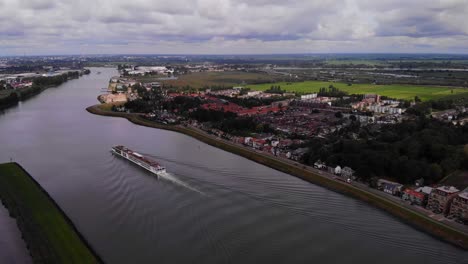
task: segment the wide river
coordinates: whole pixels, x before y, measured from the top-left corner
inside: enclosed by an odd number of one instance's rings
[[[309,183],[200,142],[187,136],[173,132],[137,126],[124,119],[92,115],[85,111],[86,107],[97,103],[96,97],[107,84],[110,77],[118,73],[113,68],[92,69],[92,74],[51,89],[0,115],[0,163],[12,159],[23,165],[60,205],[96,250],[107,263],[423,263],[468,263],[468,253],[419,231],[384,212],[365,203]],[[111,155],[110,148],[117,143],[154,157],[167,167],[169,179],[159,179],[127,161]]]

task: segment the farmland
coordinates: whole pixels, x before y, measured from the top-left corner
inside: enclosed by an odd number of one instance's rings
[[[245,85],[247,83],[251,84],[254,83],[262,83],[275,81],[275,77],[264,73],[245,72],[237,71],[230,72],[196,72],[184,75],[179,76],[177,80],[164,80],[160,81],[166,86],[171,86],[181,88],[188,87],[196,89],[200,89],[208,86],[224,86],[228,87]],[[145,81],[159,81],[153,77],[139,77],[138,80]]]
[[[433,86],[400,85],[384,85],[362,84],[353,84],[350,86],[345,83],[324,82],[318,81],[306,81],[302,82],[290,83],[282,82],[252,85],[246,85],[253,90],[268,90],[272,85],[281,87],[281,89],[291,92],[296,92],[302,94],[314,92],[318,92],[321,87],[328,87],[331,85],[351,94],[360,94],[375,93],[381,95],[399,99],[407,99],[405,100],[413,99],[415,95],[424,100],[438,99],[449,96],[456,96],[456,95],[468,97],[468,88],[457,88]]]

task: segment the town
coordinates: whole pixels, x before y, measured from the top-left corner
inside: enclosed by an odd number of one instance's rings
[[[140,66],[133,68],[121,68],[121,75],[111,78],[106,92],[98,97],[103,104],[111,105],[114,112],[137,113],[149,121],[165,125],[182,126],[201,131],[219,140],[251,149],[260,154],[272,156],[300,167],[308,169],[321,175],[384,195],[431,217],[455,226],[468,224],[468,187],[465,182],[457,182],[457,187],[442,183],[441,179],[466,165],[466,156],[441,156],[442,165],[426,162],[426,158],[389,164],[375,165],[383,168],[390,167],[420,166],[422,172],[410,173],[411,168],[393,173],[383,172],[379,173],[376,169],[344,157],[338,159],[329,148],[336,148],[338,144],[350,144],[350,142],[379,141],[392,129],[428,122],[433,126],[448,128],[466,137],[466,126],[468,115],[466,103],[451,103],[440,111],[435,108],[428,121],[422,116],[427,106],[416,97],[412,100],[401,100],[377,94],[349,94],[331,85],[313,93],[300,93],[288,92],[275,85],[264,91],[252,90],[249,86],[215,87],[187,91],[174,89],[165,86],[163,80],[174,77],[174,69],[161,66],[153,67]],[[458,163],[444,166],[445,159],[458,159]],[[155,74],[159,78],[139,79],[135,75],[146,76]],[[391,177],[396,174],[409,176]],[[340,149],[341,153],[348,149]]]

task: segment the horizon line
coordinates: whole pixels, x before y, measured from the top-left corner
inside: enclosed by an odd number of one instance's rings
[[[468,53],[427,52],[318,52],[314,53],[306,52],[300,53],[225,53],[221,54],[205,53],[192,53],[194,54],[186,53],[97,53],[75,54],[33,54],[25,55],[27,54],[7,55],[0,55],[0,57],[6,58],[7,57],[40,57],[63,56],[130,56],[270,56],[305,55],[453,55],[464,56],[468,55]]]

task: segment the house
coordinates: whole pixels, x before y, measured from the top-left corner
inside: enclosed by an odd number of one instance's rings
[[[299,148],[291,152],[291,156],[290,159],[297,161],[298,161],[302,160],[303,156],[307,153],[309,149],[307,148]]]
[[[314,168],[321,169],[325,169],[327,167],[325,163],[320,160],[316,161],[314,164]]]
[[[251,143],[252,141],[252,147],[256,149],[262,149],[267,143],[267,141],[262,139],[260,139],[252,138]]]
[[[430,195],[428,201],[427,208],[445,214],[447,214],[450,208],[450,205],[455,197],[459,191],[458,189],[452,186],[442,186],[433,190]]]
[[[424,187],[420,187],[414,190],[416,191],[423,194],[424,196],[424,207],[427,204],[428,200],[429,197],[433,189],[432,187],[426,186],[422,186]]]
[[[417,187],[422,186],[423,186],[424,182],[424,178],[421,178],[417,180],[416,179],[415,184]]]
[[[270,144],[271,144],[272,147],[278,147],[280,141],[278,140],[272,140]]]
[[[468,188],[462,192],[458,193],[453,200],[451,204],[449,212],[449,216],[452,216],[463,221],[468,221]]]
[[[115,91],[118,93],[122,93],[126,91],[127,87],[125,85],[121,84],[117,84],[115,88]]]
[[[421,206],[424,205],[425,201],[425,195],[422,193],[415,190],[409,189],[405,189],[402,195],[402,199],[406,201],[410,201],[412,204],[416,204]]]
[[[402,192],[403,185],[395,182],[389,181],[384,179],[380,179],[377,181],[377,185],[378,189],[390,194],[397,196]]]
[[[301,100],[308,100],[312,99],[317,98],[317,93],[315,93],[311,94],[301,95]]]
[[[379,103],[380,101],[380,96],[376,94],[365,94],[363,100],[364,101],[371,103]]]

